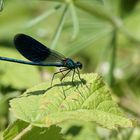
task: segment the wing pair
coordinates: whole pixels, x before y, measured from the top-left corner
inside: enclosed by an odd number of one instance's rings
[[[44,64],[50,64],[48,63],[55,64],[61,64],[62,66],[62,60],[66,59],[65,57],[57,52],[52,50],[48,48],[44,45],[42,44],[38,41],[27,35],[23,34],[20,34],[16,35],[14,39],[14,43],[16,48],[24,57],[33,62]]]

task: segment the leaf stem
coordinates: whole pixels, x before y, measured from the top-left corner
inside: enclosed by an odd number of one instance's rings
[[[79,22],[78,18],[75,7],[73,3],[73,1],[71,1],[70,4],[70,10],[72,18],[73,26],[73,31],[72,40],[74,40],[77,36],[79,32]]]
[[[24,129],[14,138],[12,139],[15,140],[19,140],[27,133],[34,127],[30,124],[31,125],[29,125]]]
[[[114,71],[116,63],[116,59],[117,47],[117,32],[115,29],[113,32],[113,35],[111,43],[111,51],[112,49],[111,53],[110,66],[109,73],[108,78],[109,76],[109,85],[112,86],[113,86],[115,80],[114,75]]]
[[[64,10],[61,17],[58,25],[52,40],[53,40],[51,45],[51,49],[54,49],[55,48],[60,35],[64,24],[64,20],[66,16],[67,10],[69,5],[68,2],[65,6]]]
[[[3,0],[0,0],[0,13],[3,9],[3,4],[4,6]]]

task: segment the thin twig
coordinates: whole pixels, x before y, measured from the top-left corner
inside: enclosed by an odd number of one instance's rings
[[[114,30],[113,33],[113,35],[111,43],[111,50],[112,48],[111,55],[110,64],[109,77],[109,85],[112,86],[113,85],[115,80],[114,75],[114,71],[116,63],[116,53],[117,49],[116,51],[117,47],[116,41],[117,39],[117,34],[116,36],[117,33],[116,32],[118,31]]]
[[[19,140],[27,133],[34,127],[30,124],[31,125],[29,125],[24,129],[14,138],[12,139],[15,140]]]
[[[64,10],[60,19],[60,21],[58,25],[52,40],[53,40],[51,46],[51,47],[53,50],[56,46],[58,40],[61,32],[64,24],[64,20],[66,16],[67,11],[69,4],[66,4]]]
[[[4,6],[3,0],[0,0],[0,13],[3,9],[3,4]]]

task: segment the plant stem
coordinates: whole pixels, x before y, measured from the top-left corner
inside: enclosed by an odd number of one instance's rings
[[[3,9],[3,0],[0,0],[0,13]]]
[[[111,43],[111,53],[110,66],[109,73],[108,77],[109,77],[108,81],[110,86],[114,86],[113,85],[115,81],[114,75],[114,71],[116,63],[116,59],[117,47],[117,32],[114,28],[113,35]]]
[[[31,125],[29,125],[24,129],[14,138],[12,139],[15,140],[19,140],[27,133],[34,127],[30,124]]]
[[[68,2],[65,6],[64,10],[62,14],[61,18],[56,30],[52,40],[53,40],[51,45],[51,49],[54,49],[56,46],[57,42],[59,38],[64,24],[64,20],[67,12],[67,9],[69,5]]]

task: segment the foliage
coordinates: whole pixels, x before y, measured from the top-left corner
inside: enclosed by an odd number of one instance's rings
[[[85,80],[83,84],[78,81],[78,75],[75,79],[75,88],[72,86],[70,81],[71,77],[67,77],[64,82],[64,85],[61,86],[59,79],[56,79],[52,88],[45,83],[31,89],[29,89],[21,96],[10,101],[11,110],[16,117],[21,120],[25,121],[34,126],[43,127],[49,127],[53,125],[57,125],[60,126],[68,121],[73,120],[85,121],[91,122],[95,122],[99,124],[104,127],[111,129],[116,129],[119,127],[132,127],[135,125],[135,121],[130,119],[126,118],[121,110],[115,103],[112,99],[110,91],[103,81],[99,75],[95,74],[89,74],[85,75],[81,75],[84,80]],[[64,93],[66,96],[65,98]],[[29,130],[32,131],[34,130]]]
[[[46,129],[46,128],[33,127],[32,130],[33,131],[29,131],[31,128],[32,127],[28,126],[29,124],[19,120],[18,120],[15,122],[10,126],[6,130],[4,133],[4,139],[8,140],[15,139],[13,138],[18,139],[26,139],[28,140],[33,139],[37,140],[40,139],[41,136],[41,139],[54,139],[63,140],[62,135],[61,137],[60,131],[61,129],[60,128],[55,126],[51,126],[51,127]],[[24,137],[18,134],[21,134],[22,131],[22,133],[25,132],[23,133],[27,132],[25,130],[27,130],[28,127],[28,133],[25,134],[27,135],[24,135]]]
[[[139,24],[140,18],[140,2],[137,0],[90,0],[83,1],[79,0],[49,0],[39,1],[27,0],[23,1],[15,0],[10,1],[6,0],[0,0],[0,56],[23,59],[13,47],[12,39],[16,33],[24,33],[32,36],[47,46],[60,52],[67,57],[72,57],[83,63],[83,68],[81,77],[86,80],[87,84],[79,84],[77,77],[75,77],[76,86],[72,86],[70,77],[66,77],[62,86],[59,80],[55,79],[53,84],[57,85],[49,90],[50,80],[55,69],[53,68],[32,67],[0,61],[0,138],[3,134],[4,139],[21,139],[33,139],[45,139],[50,136],[53,139],[70,139],[81,140],[90,139],[131,140],[136,140],[140,139],[140,130],[139,126],[132,128],[123,128],[126,127],[132,127],[136,126],[136,120],[131,118],[136,118],[139,122],[140,110],[139,112],[140,98],[140,90],[139,86],[140,80],[139,72],[140,61],[139,50],[140,42],[140,28]],[[12,112],[8,112],[9,106],[9,98],[11,108]],[[92,72],[100,73],[103,79],[97,74]],[[44,80],[46,82],[38,85],[36,85]],[[62,96],[66,93],[66,99]],[[109,85],[108,87],[103,81]],[[20,120],[14,121],[18,118]],[[91,72],[93,74],[87,74]],[[55,133],[57,135],[51,135]],[[118,130],[113,130],[115,128]]]

